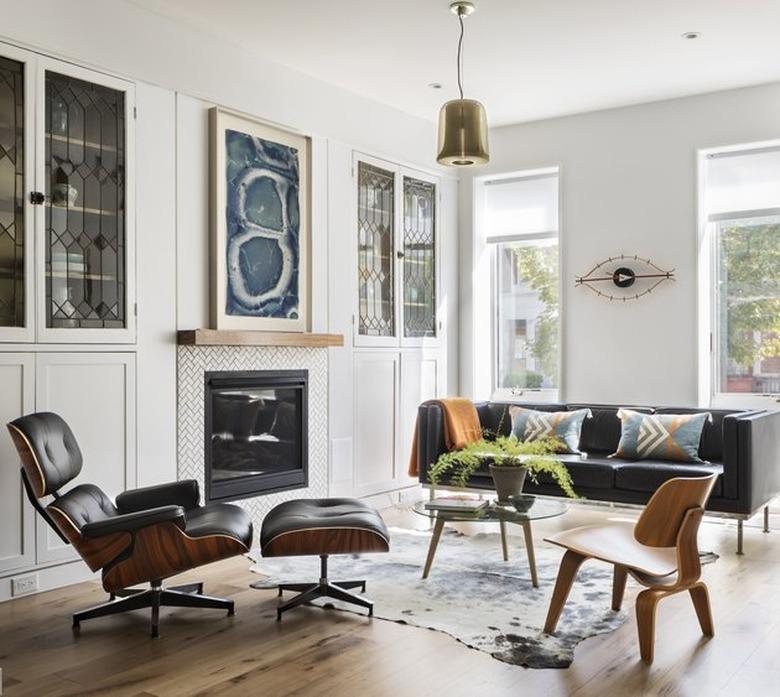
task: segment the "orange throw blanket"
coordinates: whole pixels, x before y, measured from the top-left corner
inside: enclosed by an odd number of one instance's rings
[[[446,447],[451,451],[460,449],[482,438],[482,429],[476,408],[471,400],[463,398],[449,398],[440,400],[430,400],[424,404],[439,404],[443,410],[444,422],[444,438]],[[417,424],[415,424],[411,455],[409,463],[408,474],[414,477],[419,475],[417,447]]]

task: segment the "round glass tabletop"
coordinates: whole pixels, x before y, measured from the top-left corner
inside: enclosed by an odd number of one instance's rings
[[[555,517],[559,516],[567,511],[567,505],[562,501],[540,498],[530,495],[522,495],[516,505],[512,503],[500,503],[495,499],[488,502],[482,507],[476,510],[452,510],[448,508],[430,508],[431,505],[440,506],[459,497],[447,497],[446,499],[422,500],[413,504],[412,509],[415,513],[431,518],[452,522],[514,522],[518,523]]]

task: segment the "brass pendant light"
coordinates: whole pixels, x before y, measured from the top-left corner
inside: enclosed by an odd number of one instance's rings
[[[464,98],[462,84],[462,48],[464,32],[464,18],[476,11],[472,2],[453,2],[450,6],[451,11],[457,15],[460,25],[460,35],[458,43],[457,62],[458,87],[460,98],[446,102],[441,108],[439,116],[438,147],[437,162],[442,165],[457,166],[481,165],[489,162],[487,119],[484,106],[478,101]]]

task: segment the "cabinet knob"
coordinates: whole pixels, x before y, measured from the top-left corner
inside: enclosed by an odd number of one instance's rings
[[[42,205],[45,201],[45,195],[41,192],[35,191],[30,192],[30,202],[35,205]]]
[[[399,250],[396,253],[397,258],[401,259],[405,257],[405,253],[404,252]]]

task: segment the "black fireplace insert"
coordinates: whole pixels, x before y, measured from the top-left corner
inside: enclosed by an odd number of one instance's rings
[[[233,500],[308,486],[308,370],[284,370],[280,371],[222,371],[205,373],[205,471],[206,497],[208,501]]]

